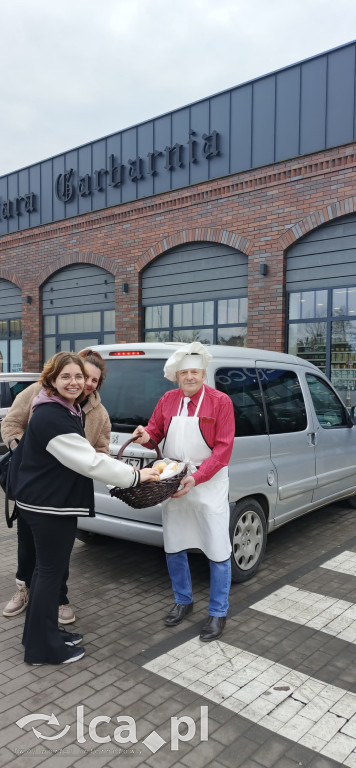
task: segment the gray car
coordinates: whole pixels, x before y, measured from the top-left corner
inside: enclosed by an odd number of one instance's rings
[[[213,357],[207,370],[207,384],[228,394],[234,403],[236,430],[233,452],[229,467],[230,485],[230,530],[232,546],[232,569],[234,581],[245,581],[255,574],[263,558],[268,533],[285,523],[333,501],[348,497],[354,505],[356,497],[356,432],[349,412],[325,375],[311,363],[291,355],[257,349],[222,346],[209,346]],[[179,344],[157,342],[100,346],[95,347],[107,362],[108,374],[100,393],[111,419],[112,427],[110,450],[113,457],[128,439],[137,424],[146,424],[161,396],[173,385],[163,377],[164,362]],[[96,518],[80,518],[79,527],[83,530],[158,546],[163,544],[161,505],[139,510],[133,509],[110,495],[105,485],[96,484]],[[124,451],[123,460],[141,467],[157,456],[155,452],[132,443]]]

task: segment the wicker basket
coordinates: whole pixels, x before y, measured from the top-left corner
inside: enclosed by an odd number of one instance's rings
[[[182,470],[173,477],[152,482],[148,481],[134,488],[129,488],[123,489],[116,487],[110,490],[111,496],[118,498],[130,506],[137,509],[151,507],[171,497],[177,490],[181,481],[187,473],[188,467],[186,463]],[[150,441],[157,453],[157,458],[147,464],[145,468],[149,468],[153,466],[156,461],[162,458],[158,445],[152,440]],[[130,439],[121,447],[116,458],[120,460],[125,449],[130,443],[135,442]]]

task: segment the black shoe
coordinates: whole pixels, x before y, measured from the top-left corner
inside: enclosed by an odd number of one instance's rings
[[[172,609],[165,618],[164,622],[166,626],[174,626],[180,623],[193,609],[193,602],[189,604],[180,604],[176,603]]]
[[[85,653],[85,647],[72,647],[68,649],[68,654],[67,658],[59,662],[47,662],[39,663],[27,662],[34,666],[41,666],[48,663],[59,664],[65,664],[75,662],[79,660],[84,657]]]
[[[75,662],[81,659],[85,654],[85,647],[81,647],[75,648],[74,647],[69,649],[69,651],[70,655],[64,660],[60,663],[65,664]]]
[[[203,625],[200,636],[200,641],[208,642],[214,640],[218,638],[222,635],[226,622],[226,617],[219,617],[209,616],[207,622]]]
[[[75,646],[82,642],[83,640],[83,634],[69,632],[65,630],[60,627],[58,627],[61,637],[64,641],[65,644],[69,646]]]

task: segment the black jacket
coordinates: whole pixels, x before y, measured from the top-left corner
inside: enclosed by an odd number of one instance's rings
[[[139,474],[130,466],[109,457],[102,453],[97,453],[84,436],[84,431],[80,418],[58,402],[40,404],[34,412],[24,435],[15,451],[11,462],[10,477],[12,491],[19,509],[58,515],[94,516],[94,502],[93,479],[121,487],[131,487],[139,482]]]

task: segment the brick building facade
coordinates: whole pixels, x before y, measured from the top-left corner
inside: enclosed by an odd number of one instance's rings
[[[41,287],[54,272],[76,263],[96,264],[114,275],[117,288],[115,312],[117,341],[137,341],[142,337],[140,290],[142,270],[161,254],[181,244],[195,241],[225,243],[248,255],[248,346],[285,351],[285,262],[288,247],[309,232],[327,222],[356,211],[356,143],[248,172],[160,195],[146,201],[139,201],[3,237],[0,242],[0,278],[16,284],[23,292],[22,318],[23,322],[23,370],[37,370],[42,364],[42,320]],[[268,265],[267,276],[260,275],[259,267],[262,262]],[[121,283],[129,283],[129,294],[121,294]],[[32,297],[31,305],[25,302],[28,295]]]

